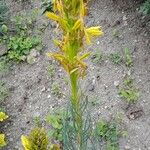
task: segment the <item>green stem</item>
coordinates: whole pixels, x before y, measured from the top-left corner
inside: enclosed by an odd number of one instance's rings
[[[71,102],[72,106],[75,111],[75,116],[74,114],[75,118],[75,124],[77,125],[78,129],[77,137],[75,138],[77,138],[77,142],[79,145],[79,150],[81,150],[82,144],[82,137],[81,139],[82,133],[82,116],[80,107],[80,103],[78,95],[78,91],[77,80],[77,73],[75,72],[70,75],[71,87]]]

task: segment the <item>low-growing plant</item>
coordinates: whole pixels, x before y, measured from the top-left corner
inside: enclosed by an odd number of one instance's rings
[[[48,132],[48,136],[52,139],[56,140],[60,142],[62,142],[62,116],[59,114],[48,114],[45,119],[46,123],[48,123],[51,127],[51,128]]]
[[[24,60],[24,55],[25,57],[28,53],[29,55],[30,50],[35,47],[40,43],[40,40],[36,37],[29,37],[17,35],[18,36],[10,37],[8,44],[8,55],[7,55],[9,59],[9,60],[13,60],[19,62]]]
[[[5,146],[6,146],[5,138],[5,134],[1,134],[0,132],[0,148],[4,147]],[[4,112],[0,112],[0,122],[1,122],[7,119],[8,117]]]
[[[121,57],[119,53],[117,52],[115,53],[111,53],[109,58],[110,58],[111,61],[115,64],[119,64],[121,61]]]
[[[28,136],[22,136],[21,138],[22,144],[24,148],[24,150],[60,150],[60,149],[59,145],[54,144],[50,146],[50,143],[49,143],[47,135],[44,129],[43,128],[39,128],[37,127],[33,129]]]
[[[92,62],[96,63],[100,63],[102,60],[103,56],[101,52],[97,50],[96,52],[95,50],[94,54],[93,52],[91,56]]]
[[[120,97],[126,100],[129,104],[134,103],[138,100],[139,94],[137,90],[136,91],[136,87],[135,89],[133,85],[133,80],[131,78],[127,77],[124,81],[124,86],[123,87],[119,87],[119,93]]]
[[[9,94],[7,93],[9,93],[7,88],[6,88],[4,83],[2,82],[0,82],[0,102],[3,102],[4,101],[6,97],[8,97]]]
[[[7,59],[0,59],[0,75],[1,73],[5,73],[9,70],[9,66],[6,60]]]
[[[129,49],[127,48],[125,48],[124,51],[124,60],[127,67],[131,67],[133,64],[133,62],[131,54]]]
[[[53,95],[57,96],[59,98],[64,94],[61,92],[59,84],[56,82],[55,81],[52,85],[51,91]]]
[[[53,66],[54,65],[50,65],[47,67],[48,75],[51,77],[53,77],[55,72],[54,73],[55,69]]]
[[[112,32],[112,36],[114,39],[119,38],[120,34],[118,30],[116,29],[115,28]]]
[[[146,15],[150,14],[150,0],[145,0],[145,1],[140,7],[139,12],[144,13],[142,14]]]
[[[103,120],[99,121],[96,125],[96,127],[94,131],[95,136],[103,140],[100,142],[104,142],[105,144],[105,146],[104,146],[106,150],[119,150],[119,139],[121,135],[121,130],[120,132],[117,126],[116,122],[113,121],[109,122]]]
[[[42,3],[41,8],[43,9],[43,13],[45,13],[47,11],[52,12],[53,10],[53,1],[51,0],[42,0]]]
[[[6,1],[4,0],[0,0],[0,36],[3,36],[1,35],[2,33],[2,26],[3,24],[7,24],[7,22],[9,19],[9,10],[6,4]]]
[[[3,37],[1,38],[1,42],[5,43],[7,48],[7,53],[4,55],[6,56],[8,60],[12,60],[17,62],[24,61],[26,58],[26,54],[27,56],[30,52],[30,50],[38,46],[41,42],[41,41],[38,36],[33,34],[32,36],[30,32],[33,27],[33,25],[36,19],[35,19],[37,15],[37,11],[36,9],[31,11],[30,18],[27,14],[26,16],[24,15],[15,16],[15,17],[11,19],[11,22],[14,26],[14,30],[13,28],[14,33],[12,34],[8,33],[10,32],[5,32]]]

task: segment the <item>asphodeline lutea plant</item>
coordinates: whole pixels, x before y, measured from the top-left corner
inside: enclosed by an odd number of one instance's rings
[[[0,148],[5,146],[6,144],[5,139],[5,135],[4,134],[0,134]],[[0,122],[1,122],[7,119],[8,117],[4,112],[0,112]]]
[[[22,144],[24,148],[24,150],[60,150],[60,147],[58,145],[54,144],[49,147],[49,143],[48,138],[44,129],[42,128],[37,128],[39,127],[35,128],[32,130],[31,131],[29,135],[27,136],[22,136],[21,139]]]
[[[85,75],[86,70],[87,66],[84,62],[84,59],[88,57],[90,53],[84,51],[84,43],[91,44],[91,41],[93,37],[95,37],[99,36],[103,34],[99,26],[93,27],[86,27],[84,23],[84,18],[86,15],[88,10],[87,5],[87,1],[83,0],[53,0],[53,12],[46,12],[45,15],[50,19],[57,22],[62,33],[62,37],[59,39],[54,39],[54,44],[55,44],[59,47],[59,51],[55,53],[48,53],[48,56],[53,58],[59,62],[67,73],[69,75],[71,88],[71,101],[72,107],[77,114],[75,117],[75,121],[79,129],[79,135],[77,139],[80,145],[80,134],[82,127],[82,117],[80,107],[80,99],[78,93],[78,80],[79,78],[83,78]]]

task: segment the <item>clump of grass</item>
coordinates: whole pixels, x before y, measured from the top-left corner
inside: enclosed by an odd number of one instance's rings
[[[131,67],[133,64],[133,62],[131,54],[129,49],[127,48],[125,48],[124,51],[124,60],[127,67]]]
[[[109,57],[111,61],[115,64],[119,64],[121,61],[121,57],[119,53],[117,52],[115,53],[111,53]]]
[[[139,94],[135,87],[133,85],[133,80],[131,78],[127,77],[124,81],[124,83],[123,87],[119,87],[119,93],[120,97],[127,101],[129,104],[134,103],[138,100]]]

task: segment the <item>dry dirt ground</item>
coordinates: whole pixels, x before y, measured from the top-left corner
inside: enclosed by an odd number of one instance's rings
[[[100,63],[92,63],[91,58],[87,61],[89,66],[85,82],[81,81],[88,92],[89,100],[97,104],[95,105],[91,105],[90,109],[94,120],[101,119],[109,119],[121,113],[123,123],[128,132],[127,138],[120,138],[120,150],[124,150],[128,149],[133,150],[150,150],[150,31],[147,23],[150,19],[149,17],[144,17],[137,12],[138,3],[134,1],[127,1],[93,0],[90,5],[90,10],[86,21],[88,26],[95,25],[100,25],[104,33],[104,37],[99,37],[94,43],[88,47],[88,51],[102,53],[104,57],[102,59]],[[20,137],[23,134],[28,134],[29,130],[34,126],[33,118],[38,117],[42,120],[50,112],[60,109],[65,102],[65,94],[68,92],[63,70],[61,70],[57,63],[48,59],[45,53],[49,51],[55,51],[56,49],[51,39],[55,38],[55,25],[53,24],[48,26],[43,35],[43,42],[46,47],[43,51],[37,58],[35,63],[31,65],[26,63],[17,64],[11,66],[9,73],[1,76],[1,80],[5,82],[10,91],[9,97],[5,101],[4,107],[6,108],[9,118],[2,127],[6,135],[8,145],[1,150],[21,150]],[[139,90],[140,96],[136,107],[137,107],[143,110],[143,114],[135,119],[128,119],[126,110],[127,104],[118,95],[118,91],[116,87],[116,83],[122,84],[125,74],[130,74],[134,81],[134,86]],[[113,52],[119,52],[123,55],[123,48],[129,48],[133,57],[133,65],[129,70],[123,62],[119,65],[114,65],[108,58],[109,54]],[[59,85],[61,96],[54,96],[52,88],[53,84]],[[48,72],[48,65],[54,65],[55,71],[54,75],[51,77]],[[11,5],[12,12],[13,11],[20,8],[14,1]],[[38,26],[44,22],[50,22],[46,19],[43,20],[43,17],[39,17],[38,22]],[[119,34],[119,37],[115,38],[112,34],[116,29]],[[39,1],[35,0],[33,7],[40,7]]]

